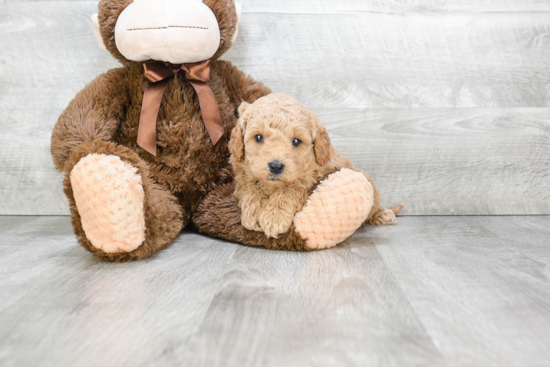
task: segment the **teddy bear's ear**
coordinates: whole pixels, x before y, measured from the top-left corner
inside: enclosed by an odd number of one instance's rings
[[[100,31],[99,21],[98,18],[98,14],[93,14],[91,18],[92,19],[93,27],[93,31],[96,39],[101,50],[106,51],[107,51],[107,49],[102,38]]]
[[[242,4],[238,3],[234,4],[236,5],[237,16],[237,20],[239,23],[241,18],[242,12]]]
[[[241,19],[242,13],[242,4],[239,3],[235,3],[236,10],[237,14],[237,24],[235,32],[232,38],[231,42],[234,43],[238,35],[239,31],[239,24]]]

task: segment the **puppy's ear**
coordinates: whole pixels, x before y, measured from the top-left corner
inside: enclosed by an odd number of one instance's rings
[[[317,162],[320,166],[324,166],[331,158],[331,142],[328,134],[325,127],[318,124],[317,127],[317,134],[316,138],[314,142],[314,151]]]
[[[234,162],[240,162],[244,161],[245,152],[244,149],[244,132],[246,124],[244,120],[241,118],[236,125],[232,131],[230,141],[228,145],[231,156],[232,154],[231,161]]]
[[[238,110],[239,116],[242,117],[244,113],[248,110],[251,105],[251,104],[248,103],[243,101]]]
[[[243,101],[238,109],[239,119],[237,123],[232,132],[229,144],[229,149],[232,156],[232,162],[240,162],[244,161],[245,152],[244,149],[244,132],[246,129],[246,120],[243,116],[246,111],[251,107],[251,104]]]

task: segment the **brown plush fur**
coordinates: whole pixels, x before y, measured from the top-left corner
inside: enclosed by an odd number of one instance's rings
[[[202,120],[198,98],[192,86],[178,78],[172,79],[167,87],[158,116],[157,129],[158,155],[152,156],[137,145],[137,135],[143,96],[147,83],[144,77],[142,64],[128,61],[117,51],[114,39],[114,29],[118,16],[132,0],[102,0],[99,4],[99,17],[102,36],[108,50],[125,65],[101,75],[82,90],[64,111],[55,127],[52,135],[51,150],[56,168],[68,176],[77,161],[88,154],[99,153],[116,155],[137,168],[143,179],[147,233],[145,244],[129,254],[107,254],[93,247],[85,236],[68,178],[65,179],[65,191],[71,205],[73,227],[81,245],[103,261],[126,261],[146,258],[170,244],[182,227],[192,224],[201,232],[234,241],[275,249],[304,250],[306,242],[292,231],[277,241],[265,241],[265,235],[244,229],[240,223],[240,213],[237,201],[229,192],[234,176],[229,160],[228,140],[238,117],[238,107],[244,101],[251,103],[257,99],[270,93],[270,89],[246,75],[227,61],[213,60],[212,65],[212,80],[208,83],[216,97],[226,133],[214,148]],[[233,0],[205,0],[206,4],[213,10],[220,24],[222,42],[215,58],[221,56],[229,47],[238,20]]]
[[[329,175],[343,168],[348,168],[361,172],[357,168],[353,167],[350,160],[342,155],[334,148],[324,127],[320,125],[318,117],[292,97],[280,94],[272,94],[257,100],[253,105],[244,102],[239,109],[240,118],[230,140],[231,162],[236,175],[235,179],[236,185],[235,195],[239,200],[242,213],[241,221],[244,227],[250,230],[263,231],[267,236],[276,238],[290,228],[296,212],[300,211],[306,202],[312,187],[318,182]],[[374,205],[368,219],[372,223],[382,225],[392,223],[395,217],[391,218],[391,213],[380,207],[380,194],[370,177],[365,175],[372,185],[375,192]],[[275,176],[269,171],[268,164],[273,161],[277,161],[286,165],[283,173]],[[294,139],[299,139],[302,143],[297,147],[292,144]],[[255,141],[256,136],[262,136],[262,142]]]

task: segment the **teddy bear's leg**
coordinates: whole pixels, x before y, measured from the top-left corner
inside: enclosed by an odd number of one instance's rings
[[[342,169],[321,182],[309,198],[302,211],[296,214],[293,225],[290,230],[276,238],[268,238],[263,232],[249,231],[241,225],[241,213],[237,199],[233,196],[234,184],[221,186],[208,194],[200,205],[194,217],[193,222],[200,232],[232,241],[254,246],[262,246],[270,249],[307,251],[324,249],[332,247],[342,242],[354,233],[366,220],[371,210],[374,192],[373,187],[362,173],[347,169]]]
[[[309,248],[313,250],[319,250],[333,247],[342,242],[354,233],[367,219],[374,203],[374,188],[364,174],[347,168],[344,168],[332,174],[322,181],[310,196],[302,211],[296,214],[294,222],[297,231],[305,238]]]
[[[234,183],[219,186],[208,193],[202,201],[193,216],[193,223],[199,232],[215,237],[252,246],[261,246],[269,249],[282,250],[309,251],[306,241],[295,230],[294,225],[285,233],[279,235],[277,239],[268,237],[262,232],[247,230],[241,223],[241,211],[238,200],[233,194],[235,189]]]
[[[124,147],[105,142],[96,141],[81,146],[74,150],[65,167],[66,174],[64,183],[65,191],[70,203],[73,227],[81,245],[102,260],[122,262],[143,259],[168,246],[181,230],[184,223],[183,212],[177,200],[173,195],[150,178],[147,164],[134,152]]]

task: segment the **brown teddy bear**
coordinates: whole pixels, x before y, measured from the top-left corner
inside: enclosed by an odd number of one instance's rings
[[[238,107],[244,102],[250,103],[271,93],[270,89],[246,75],[230,63],[218,58],[231,47],[237,33],[239,11],[233,0],[100,0],[96,24],[104,46],[123,66],[99,76],[78,94],[61,116],[53,131],[51,150],[56,168],[65,173],[64,188],[69,200],[74,230],[81,245],[102,260],[123,262],[145,258],[168,246],[184,227],[193,225],[199,232],[229,240],[266,248],[305,251],[333,246],[353,233],[379,205],[379,197],[361,173],[338,172],[319,184],[302,211],[300,221],[277,238],[267,237],[264,233],[246,229],[241,224],[241,212],[234,191],[234,174],[229,161],[228,141],[238,117]],[[319,214],[333,229],[318,234]],[[326,132],[311,143],[321,145]],[[329,203],[324,213],[318,210],[320,203]],[[344,216],[338,205],[347,208]]]

